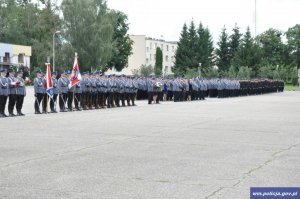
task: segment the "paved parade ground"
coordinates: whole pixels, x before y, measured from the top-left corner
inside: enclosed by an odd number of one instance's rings
[[[79,199],[182,199],[221,198],[235,199],[249,198],[249,187],[287,187],[300,186],[300,92],[289,92],[225,99],[209,99],[205,101],[185,102],[163,102],[159,105],[147,105],[145,101],[139,101],[137,107],[130,107],[56,114],[34,115],[32,88],[29,88],[24,107],[25,117],[21,117],[0,119],[0,199],[53,199],[58,198]]]

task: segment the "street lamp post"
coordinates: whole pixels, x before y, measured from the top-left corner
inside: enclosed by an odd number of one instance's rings
[[[56,34],[60,34],[61,32],[62,31],[57,31],[53,33],[53,71],[55,71],[55,36]]]
[[[202,63],[199,63],[198,71],[199,75],[200,78],[201,76],[201,67]]]

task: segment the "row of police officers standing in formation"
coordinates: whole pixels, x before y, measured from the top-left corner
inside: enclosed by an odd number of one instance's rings
[[[92,73],[83,72],[81,82],[70,88],[70,78],[71,72],[62,72],[57,80],[57,72],[52,72],[53,93],[53,97],[49,99],[46,89],[46,81],[43,76],[42,71],[38,70],[33,83],[34,87],[35,103],[34,101],[35,114],[50,113],[57,113],[57,105],[58,103],[60,112],[88,110],[103,108],[109,108],[129,106],[135,106],[135,99],[148,99],[148,104],[158,104],[162,101],[170,101],[179,102],[184,101],[203,100],[207,97],[216,97],[221,98],[242,96],[257,95],[274,92],[283,92],[284,88],[284,81],[263,79],[246,80],[242,80],[226,78],[199,78],[199,77],[188,79],[179,76],[175,78],[129,76],[121,75],[107,75],[97,72]],[[5,110],[6,103],[8,98],[8,110],[9,116],[23,116],[22,109],[24,98],[26,95],[26,90],[22,71],[17,71],[17,76],[13,70],[1,70],[0,85],[0,117],[7,117]],[[50,104],[50,111],[46,110]],[[16,108],[16,115],[14,113],[14,108]]]
[[[240,80],[232,78],[210,78],[208,79],[199,77],[188,79],[180,77],[172,78],[158,78],[154,77],[150,78],[145,78],[143,77],[138,80],[139,90],[137,97],[139,99],[143,99],[148,98],[148,104],[157,103],[161,100],[178,102],[182,101],[205,100],[205,97],[215,97],[222,98],[242,96],[255,95],[259,95],[267,93],[276,92],[283,92],[284,88],[284,82],[279,80],[260,79],[246,80]]]
[[[114,75],[104,75],[98,72],[91,73],[87,72],[84,72],[81,81],[74,86],[70,87],[70,79],[71,71],[61,73],[61,76],[58,80],[56,71],[52,73],[53,90],[53,98],[49,98],[46,92],[45,84],[45,80],[42,76],[42,72],[37,70],[37,76],[34,81],[34,90],[36,98],[35,103],[35,113],[38,114],[47,113],[47,102],[50,101],[50,109],[51,113],[57,113],[56,107],[58,98],[60,112],[74,111],[73,102],[75,106],[75,110],[79,111],[84,110],[88,110],[104,108],[109,108],[131,106],[136,106],[135,101],[137,92],[139,87],[135,78],[122,75],[118,76]],[[40,107],[42,107],[42,111],[40,111]]]
[[[24,100],[24,98],[26,95],[26,91],[25,82],[23,78],[23,73],[21,70],[17,71],[17,75],[15,75],[15,71],[11,69],[7,71],[8,70],[4,69],[0,71],[1,74],[0,79],[0,117],[8,117],[8,116],[12,117],[17,116],[23,116],[25,115],[21,112]],[[9,115],[6,115],[5,110],[5,109],[7,101],[8,99],[8,111]],[[18,114],[14,114],[14,110],[16,107],[16,113]]]

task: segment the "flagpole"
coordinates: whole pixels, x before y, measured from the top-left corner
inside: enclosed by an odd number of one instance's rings
[[[76,89],[76,85],[74,85],[73,98],[73,103],[75,106],[75,95]],[[75,53],[75,58],[77,62],[78,55],[76,51]]]
[[[50,58],[48,55],[47,59],[46,68],[47,73],[46,71],[46,108],[45,110],[47,114],[48,112],[48,92],[47,94],[48,85],[47,84],[48,84],[47,80],[48,76],[47,78],[48,74],[49,76],[48,71],[49,73],[48,68],[48,63],[50,63]]]

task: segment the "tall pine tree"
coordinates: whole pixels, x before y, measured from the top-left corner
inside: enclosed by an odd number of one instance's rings
[[[218,48],[216,49],[217,59],[217,66],[218,66],[220,71],[224,72],[228,71],[230,63],[229,45],[228,39],[228,35],[226,31],[226,30],[225,26],[222,30],[218,44]]]
[[[189,61],[189,45],[188,32],[188,28],[186,24],[187,23],[185,23],[182,30],[178,44],[178,47],[176,51],[175,58],[176,58],[175,65],[173,69],[173,72],[176,74],[183,74],[186,72],[187,68],[186,68]]]
[[[241,41],[240,47],[238,49],[232,61],[232,64],[239,67],[249,67],[253,72],[257,74],[258,73],[258,69],[260,62],[261,58],[260,57],[260,49],[258,45],[256,44],[255,44],[254,40],[251,35],[250,28],[248,27]]]
[[[232,60],[234,57],[236,53],[237,52],[240,45],[242,33],[241,35],[239,28],[235,23],[235,26],[232,31],[234,32],[230,35],[229,52],[230,64],[232,64]]]
[[[197,68],[199,64],[199,61],[197,55],[197,45],[198,37],[195,25],[193,20],[192,20],[189,27],[188,33],[189,53],[189,63],[188,61],[187,65],[190,69],[195,68]]]
[[[160,75],[162,74],[163,62],[163,53],[161,49],[162,48],[157,47],[156,50],[155,66],[155,75]]]
[[[199,63],[201,63],[201,66],[204,68],[211,66],[212,62],[213,46],[212,36],[211,35],[208,28],[204,28],[203,24],[201,22],[197,30],[198,36],[197,48],[196,50]]]

